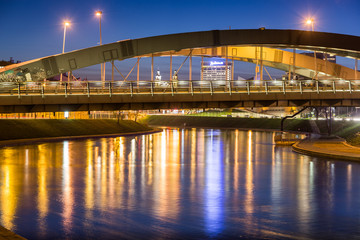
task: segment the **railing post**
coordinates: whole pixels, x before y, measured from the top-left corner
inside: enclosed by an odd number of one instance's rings
[[[247,92],[249,96],[250,94],[250,88],[248,80],[246,83],[247,88]]]
[[[173,82],[170,82],[171,89],[172,95],[173,97],[174,95],[174,87]]]
[[[285,94],[286,93],[285,88],[285,81],[282,82],[283,94]]]
[[[266,96],[268,93],[268,82],[266,80],[265,85]]]
[[[317,94],[319,94],[319,84],[317,79],[316,81],[316,86]]]
[[[90,91],[89,82],[87,82],[87,91],[88,99],[90,96]]]
[[[349,83],[349,92],[352,93],[352,89],[351,82],[350,79],[348,83]]]
[[[229,80],[229,94],[232,95],[232,93],[231,82]]]
[[[67,89],[67,85],[68,85],[66,81],[65,84],[65,96],[67,99],[67,93],[68,95]]]
[[[18,98],[20,99],[21,98],[20,93],[20,83],[18,83]]]
[[[212,96],[213,94],[213,85],[211,80],[210,82],[210,92]]]
[[[333,89],[334,95],[336,92],[336,88],[335,81],[333,81]]]
[[[190,83],[191,91],[192,97],[194,95],[193,86],[193,82],[191,81]]]
[[[131,81],[130,84],[131,97],[133,97],[133,83]]]
[[[302,81],[299,82],[300,86],[299,84],[300,88],[300,93],[303,94],[302,83]]]
[[[109,96],[112,97],[112,82],[109,82]]]
[[[151,86],[151,91],[152,97],[154,95],[153,82],[150,82]]]

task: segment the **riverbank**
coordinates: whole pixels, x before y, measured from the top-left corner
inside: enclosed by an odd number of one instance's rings
[[[14,145],[38,142],[51,141],[56,141],[68,139],[93,138],[96,137],[113,136],[128,135],[152,133],[153,132],[158,132],[152,128],[136,122],[127,120],[123,120],[119,121],[115,120],[95,120],[83,119],[79,120],[65,119],[28,119],[13,119],[0,120],[0,146],[9,145]]]
[[[360,161],[360,148],[353,146],[349,145],[344,139],[336,137],[332,138],[307,139],[297,142],[293,146],[292,144],[292,149],[296,152],[303,154],[320,157],[327,158],[331,158],[341,160]]]
[[[22,237],[1,226],[0,227],[0,239],[3,240],[3,239],[10,240],[24,240],[26,239]]]

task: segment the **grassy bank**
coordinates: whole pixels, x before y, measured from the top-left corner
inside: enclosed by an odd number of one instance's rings
[[[144,118],[143,122],[154,126],[195,127],[218,128],[262,129],[276,130],[280,130],[281,123],[281,119],[253,118],[216,117],[190,116],[183,116],[154,115]],[[358,133],[360,133],[360,122],[350,121],[332,121],[332,134],[346,139],[350,143],[354,145],[360,145],[360,137]],[[314,132],[314,130],[311,126],[311,122],[317,126],[321,134],[325,135],[328,133],[327,126],[327,122],[324,120],[320,120],[316,121],[304,119],[286,119],[284,126],[284,130],[289,131]]]
[[[133,133],[151,130],[151,128],[133,121],[124,120],[118,122],[115,120],[69,120],[71,119],[57,120],[51,119],[21,120],[17,119],[11,120],[5,119],[7,120],[0,120],[0,141],[21,139],[44,138],[74,136],[97,135]]]

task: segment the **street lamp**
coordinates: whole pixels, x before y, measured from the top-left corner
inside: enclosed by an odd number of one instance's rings
[[[311,25],[311,28],[313,32],[314,30],[314,19],[310,18],[312,19],[308,19],[306,22],[307,25]]]
[[[70,27],[70,22],[68,21],[64,21],[64,29],[63,44],[62,53],[64,53],[65,47],[66,30],[66,29],[69,25]],[[63,75],[61,72],[60,77],[60,82],[62,82],[62,75]]]
[[[314,19],[312,18],[310,18],[306,20],[306,24],[309,25],[311,25],[311,29],[313,33],[314,31]],[[315,75],[314,77],[316,80],[317,76],[317,66],[316,55],[316,51],[314,51],[314,55],[315,71]]]
[[[100,45],[102,45],[102,38],[101,27],[101,23],[102,11],[96,11],[95,14],[99,19],[99,23],[100,37]],[[104,87],[105,75],[105,63],[102,63],[101,66],[101,80],[103,84]]]

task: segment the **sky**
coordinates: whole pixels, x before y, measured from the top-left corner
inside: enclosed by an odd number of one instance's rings
[[[71,21],[71,26],[67,29],[65,47],[65,52],[99,45],[99,21],[94,14],[97,10],[103,11],[102,22],[102,30],[103,44],[126,39],[131,39],[168,34],[186,32],[229,29],[255,29],[262,27],[269,29],[289,29],[308,30],[309,26],[304,24],[306,18],[311,17],[315,20],[314,31],[330,32],[360,36],[360,0],[235,0],[167,0],[106,0],[101,1],[89,0],[64,0],[60,1],[50,0],[0,0],[0,59],[7,60],[11,57],[15,60],[24,61],[61,53],[63,40],[63,20]],[[254,66],[244,63],[236,64],[235,75],[252,75]],[[97,65],[76,72],[83,77],[96,78],[99,73]],[[135,62],[131,60],[115,63],[126,74]],[[155,60],[155,66],[164,72],[168,71],[167,60]],[[148,59],[141,62],[142,74],[148,74],[150,66]],[[200,73],[199,60],[193,60],[193,72],[197,67]],[[343,64],[353,68],[353,61],[342,60]],[[183,59],[179,58],[173,62],[180,65]],[[272,70],[275,75],[281,75],[280,71]],[[107,68],[107,77],[110,73],[110,64]]]

